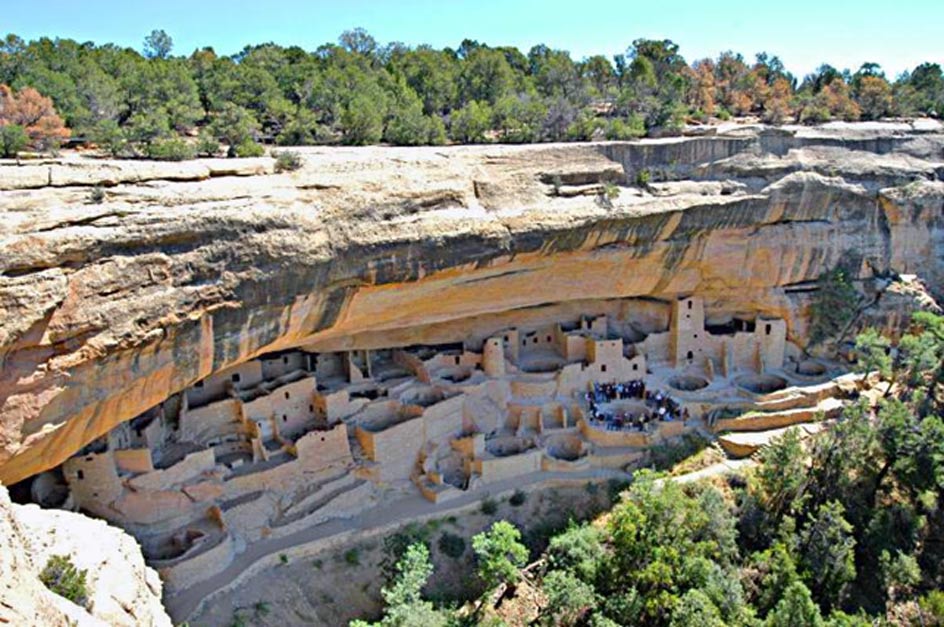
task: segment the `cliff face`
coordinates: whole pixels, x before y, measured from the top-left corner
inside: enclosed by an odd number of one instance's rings
[[[170,626],[170,620],[161,604],[161,584],[156,572],[146,567],[137,543],[122,531],[81,515],[57,510],[43,510],[34,505],[24,506],[12,504],[5,488],[0,486],[0,614],[0,623],[15,625],[67,626],[71,625],[110,626]],[[85,609],[47,590],[38,577],[52,555],[67,555],[78,569],[85,570],[89,603]]]
[[[944,133],[911,131],[909,126],[840,127],[811,130],[740,129],[710,137],[619,143],[517,147],[306,149],[301,171],[271,175],[271,160],[169,164],[101,162],[76,157],[35,165],[0,164],[0,419],[0,481],[11,483],[56,465],[95,438],[209,374],[264,352],[299,346],[319,351],[463,340],[463,328],[500,320],[504,311],[533,311],[613,298],[669,299],[688,293],[704,297],[709,317],[741,313],[786,318],[791,341],[805,344],[807,305],[817,277],[841,261],[852,263],[862,280],[887,272],[918,274],[939,294],[944,281]],[[105,202],[89,204],[90,185],[107,185]],[[619,184],[619,197],[608,200],[598,195],[607,180]]]

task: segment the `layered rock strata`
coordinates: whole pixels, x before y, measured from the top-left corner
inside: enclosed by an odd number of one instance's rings
[[[75,156],[40,165],[0,164],[0,428],[0,481],[11,483],[56,466],[96,438],[207,376],[265,353],[297,347],[316,352],[458,342],[483,320],[577,307],[582,302],[631,297],[669,302],[685,294],[703,298],[708,322],[740,316],[784,319],[790,341],[805,346],[809,302],[820,274],[844,262],[867,287],[875,276],[915,273],[940,295],[944,270],[944,133],[915,131],[906,126],[842,127],[812,129],[733,128],[708,137],[617,143],[508,147],[304,149],[301,171],[270,175],[266,162],[244,167],[199,162],[185,165],[94,161]],[[89,191],[93,185],[105,186],[105,202],[91,204]]]

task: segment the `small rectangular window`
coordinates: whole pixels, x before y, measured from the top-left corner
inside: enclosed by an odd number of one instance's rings
[[[77,477],[79,480],[83,480],[84,478],[84,474],[83,470],[78,470],[77,473]]]
[[[233,382],[237,383],[241,381],[241,377],[239,373],[236,373],[232,374],[231,378]]]
[[[765,329],[766,333],[766,335],[770,335],[772,331],[772,325],[768,324],[767,324]]]
[[[602,364],[601,367],[601,372],[606,372],[607,370],[607,368],[606,364]]]
[[[284,394],[285,399],[289,399],[290,398],[290,394],[287,390]]]

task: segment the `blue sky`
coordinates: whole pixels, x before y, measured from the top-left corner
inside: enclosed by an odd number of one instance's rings
[[[382,43],[395,40],[410,44],[428,43],[436,47],[455,46],[466,37],[494,45],[516,45],[525,51],[538,42],[569,51],[575,57],[623,52],[638,37],[673,39],[689,61],[732,48],[749,58],[762,49],[780,56],[790,71],[802,76],[823,62],[854,69],[866,61],[879,62],[890,76],[928,60],[944,64],[944,0],[814,0],[736,2],[728,0],[387,0],[229,0],[0,0],[0,35],[12,31],[23,37],[56,36],[100,43],[111,42],[140,49],[143,38],[153,28],[163,28],[174,38],[176,54],[188,54],[196,47],[211,45],[221,54],[232,54],[247,44],[270,41],[312,49],[325,42],[334,42],[342,30],[362,25]]]

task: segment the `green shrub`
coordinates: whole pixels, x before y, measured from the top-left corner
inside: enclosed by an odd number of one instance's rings
[[[87,570],[77,570],[69,556],[57,555],[49,558],[40,576],[40,580],[48,589],[80,606],[85,607],[88,602],[88,592],[86,579]]]
[[[292,151],[280,151],[272,153],[275,159],[275,172],[288,172],[295,171],[301,168],[303,164],[303,160],[299,153]]]
[[[680,439],[666,442],[650,447],[650,457],[655,470],[661,471],[670,469],[680,462],[694,455],[707,447],[710,442],[696,433],[687,433]]]
[[[510,505],[514,507],[518,507],[522,505],[526,502],[527,498],[527,494],[523,491],[519,489],[515,491],[512,495],[509,500]]]
[[[263,601],[258,601],[254,606],[254,610],[256,615],[261,617],[269,614],[271,610],[271,604],[267,602]]]
[[[552,178],[552,187],[554,196],[560,196],[562,186],[563,186],[562,180],[559,174],[555,174]]]
[[[111,156],[115,157],[125,154],[128,150],[128,136],[126,131],[114,120],[110,120],[106,119],[99,122],[90,130],[90,139],[102,150]]]
[[[231,147],[228,153],[230,157],[246,158],[263,156],[265,151],[262,145],[250,139],[247,139],[234,147]]]
[[[341,113],[340,119],[344,143],[350,145],[365,145],[376,144],[381,140],[384,126],[383,121],[385,110],[384,104],[375,97],[365,93],[355,95]]]
[[[860,298],[852,282],[853,277],[852,264],[841,264],[832,270],[822,274],[818,280],[818,289],[814,296],[811,311],[810,339],[814,343],[836,336],[845,330],[852,321],[856,314]]]
[[[9,124],[0,126],[0,152],[2,152],[2,156],[10,158],[15,157],[19,151],[23,150],[28,144],[29,138],[23,127],[15,124]]]
[[[620,193],[619,187],[615,184],[611,182],[605,182],[603,185],[603,195],[607,202],[608,203],[612,203],[612,201],[618,198]]]
[[[488,516],[492,516],[496,514],[498,510],[498,505],[497,501],[491,498],[487,497],[481,501],[481,512]]]
[[[397,562],[403,557],[410,546],[419,543],[428,545],[430,538],[430,528],[426,525],[422,525],[415,523],[409,523],[398,531],[384,538],[383,543],[383,550],[384,556],[381,562],[381,568],[388,579],[394,577]]]
[[[347,564],[352,566],[356,566],[360,565],[360,559],[359,550],[356,548],[352,548],[344,552],[344,560]]]
[[[453,111],[451,115],[450,126],[451,139],[461,143],[483,143],[486,139],[486,133],[490,130],[492,113],[488,103],[473,100],[460,109]]]
[[[281,564],[285,565],[289,563],[289,558],[287,554],[283,553],[282,553],[280,554],[279,555],[279,559]]]
[[[203,129],[199,134],[194,148],[196,153],[201,156],[212,157],[216,156],[220,150],[220,144],[217,138],[212,135],[207,129]]]
[[[193,148],[181,138],[169,138],[156,140],[147,146],[147,156],[152,159],[167,161],[183,161],[195,158],[195,152]]]
[[[615,118],[608,123],[605,129],[605,137],[609,140],[628,140],[643,137],[647,134],[644,117],[634,114],[627,119]]]
[[[637,172],[635,178],[636,185],[640,187],[645,187],[650,183],[651,177],[651,173],[649,169],[642,169]]]
[[[88,201],[89,204],[101,204],[105,199],[106,195],[104,190],[101,186],[95,185],[91,190],[89,194]]]
[[[421,106],[418,101],[414,106],[408,106],[394,111],[384,133],[384,139],[391,144],[409,146],[442,144],[445,140],[445,129],[442,120],[437,116],[425,116]]]
[[[933,590],[919,600],[919,605],[923,611],[925,613],[936,620],[938,624],[944,624],[944,592],[937,590]]]
[[[466,547],[466,542],[461,536],[448,532],[444,532],[440,537],[438,541],[438,547],[441,552],[451,558],[456,559],[460,558],[465,553]]]

